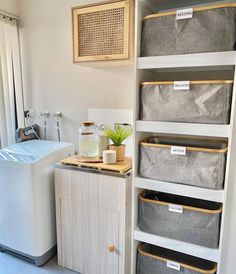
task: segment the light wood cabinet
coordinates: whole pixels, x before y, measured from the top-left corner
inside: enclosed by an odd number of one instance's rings
[[[126,0],[124,1],[112,1],[104,3],[92,4],[72,8],[73,36],[73,50],[74,62],[103,61],[109,61],[113,60],[124,61],[132,61],[133,57],[134,23],[134,0]]]
[[[82,274],[130,274],[131,233],[131,177],[116,177],[86,172],[74,169],[63,168],[57,167],[55,173],[56,204],[57,222],[58,260],[58,264],[62,266],[78,272]]]

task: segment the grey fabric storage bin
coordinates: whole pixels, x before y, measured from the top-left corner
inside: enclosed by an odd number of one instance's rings
[[[230,124],[230,116],[232,92],[233,88],[233,81],[228,81],[220,80],[218,81],[191,81],[190,86],[190,90],[174,90],[174,82],[147,82],[142,84],[141,91],[141,109],[140,116],[141,120],[161,121],[178,122],[200,123],[217,124]]]
[[[200,274],[198,273],[212,274],[216,273],[217,268],[216,263],[205,260],[195,257],[178,252],[159,247],[144,243],[140,243],[138,246],[137,263],[137,269],[136,274],[174,274],[178,273],[187,274]],[[167,267],[167,262],[175,262],[180,264],[180,271]]]
[[[212,202],[175,195],[150,191],[144,191],[139,197],[140,204],[139,213],[139,227],[142,231],[160,236],[207,247],[212,248],[217,248],[219,243],[221,211],[222,211],[221,206],[219,203]],[[183,213],[170,211],[170,205],[182,205]]]
[[[235,49],[236,33],[236,7],[235,3],[224,3],[202,7],[197,7],[193,8],[193,19],[176,20],[176,12],[166,12],[149,15],[144,18],[142,36],[142,56],[154,56],[167,55],[184,54],[208,52],[230,51]]]
[[[227,146],[227,142],[214,140],[187,138],[181,138],[161,136],[152,136],[140,142],[140,157],[139,172],[141,177],[162,181],[172,182],[217,190],[222,189],[224,181]],[[186,147],[186,155],[179,155],[171,154],[171,146]]]
[[[137,274],[173,274],[177,273],[190,274],[204,273],[209,274],[214,274],[216,271],[216,263],[205,260],[195,257],[178,252],[159,247],[144,243],[140,243],[138,246],[137,269]],[[175,270],[167,267],[167,261],[176,262],[180,264],[180,272]]]

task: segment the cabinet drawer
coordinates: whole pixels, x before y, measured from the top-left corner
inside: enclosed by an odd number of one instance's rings
[[[61,198],[71,200],[75,202],[81,202],[87,204],[92,205],[109,209],[118,210],[125,205],[125,196],[126,182],[125,178],[121,178],[108,176],[104,175],[70,170],[56,169],[55,175],[56,177],[56,195]]]

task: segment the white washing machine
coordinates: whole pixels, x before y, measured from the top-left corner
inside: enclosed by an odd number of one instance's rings
[[[34,140],[13,145],[0,151],[0,247],[1,251],[7,251],[31,261],[38,265],[42,265],[56,253],[56,235],[55,212],[54,183],[54,164],[60,160],[70,155],[74,155],[74,149],[71,144],[48,141]]]

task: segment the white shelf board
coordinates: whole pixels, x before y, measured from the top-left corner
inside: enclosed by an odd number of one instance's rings
[[[135,187],[145,189],[163,192],[172,194],[185,196],[204,200],[218,202],[223,203],[224,199],[224,190],[215,190],[185,185],[167,182],[148,179],[140,177],[137,176],[134,183]]]
[[[142,57],[138,57],[138,69],[153,69],[174,68],[183,68],[188,67],[186,68],[195,67],[206,67],[229,66],[234,66],[236,63],[236,51],[227,51],[223,52],[212,52],[208,53],[186,54],[176,55],[160,56]]]
[[[230,131],[230,125],[224,125],[206,124],[184,123],[167,122],[145,121],[140,120],[136,121],[136,131],[141,132],[163,133],[170,134],[194,135],[200,136],[219,137],[225,138],[229,137]]]
[[[179,252],[187,254],[215,262],[219,262],[219,260],[220,254],[219,249],[214,249],[188,243],[179,241],[172,239],[166,238],[143,232],[138,228],[136,228],[133,235],[134,239],[135,240],[151,244],[165,248]]]

